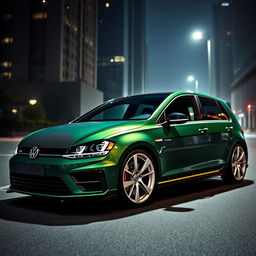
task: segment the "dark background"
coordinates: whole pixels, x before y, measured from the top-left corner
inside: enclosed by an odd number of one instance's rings
[[[181,90],[197,91],[219,97],[229,102],[240,123],[245,130],[254,131],[256,123],[255,113],[256,53],[256,19],[254,14],[255,0],[179,0],[103,0],[99,1],[89,0],[3,0],[1,4],[0,17],[0,117],[2,125],[0,129],[0,136],[21,136],[32,130],[69,121],[111,98],[144,93]],[[202,35],[201,40],[192,40],[192,34],[198,30]],[[194,81],[188,81],[188,76],[193,76]],[[31,100],[36,100],[35,104],[31,105]]]

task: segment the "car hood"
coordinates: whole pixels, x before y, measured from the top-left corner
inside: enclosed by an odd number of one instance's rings
[[[99,122],[91,122],[71,123],[53,127],[43,129],[32,133],[27,136],[20,142],[19,147],[31,147],[35,145],[44,148],[66,148],[76,144],[80,142],[83,143],[87,138],[92,137],[92,139],[101,139],[106,138],[124,131],[127,132],[131,130],[139,127],[142,125],[141,122],[135,121],[103,121]]]

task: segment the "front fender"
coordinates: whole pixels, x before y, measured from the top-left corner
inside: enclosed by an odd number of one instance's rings
[[[114,138],[116,145],[111,155],[114,156],[115,154],[115,160],[117,160],[119,170],[124,159],[131,151],[139,148],[143,149],[148,152],[152,156],[155,161],[156,166],[159,171],[161,168],[161,164],[158,151],[156,150],[154,139],[148,134],[144,132],[134,132],[136,133],[124,134]]]

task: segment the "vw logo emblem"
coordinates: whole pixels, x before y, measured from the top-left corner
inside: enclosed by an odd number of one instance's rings
[[[35,147],[32,147],[29,153],[29,157],[30,159],[34,159],[38,156],[39,152],[39,147],[37,146],[33,146]]]

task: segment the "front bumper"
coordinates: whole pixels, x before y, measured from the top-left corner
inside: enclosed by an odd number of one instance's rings
[[[109,155],[105,157],[75,160],[53,157],[39,157],[32,161],[28,156],[20,155],[15,155],[10,160],[10,191],[13,191],[26,194],[61,198],[80,197],[100,197],[115,194],[117,189],[118,171],[117,163]]]

